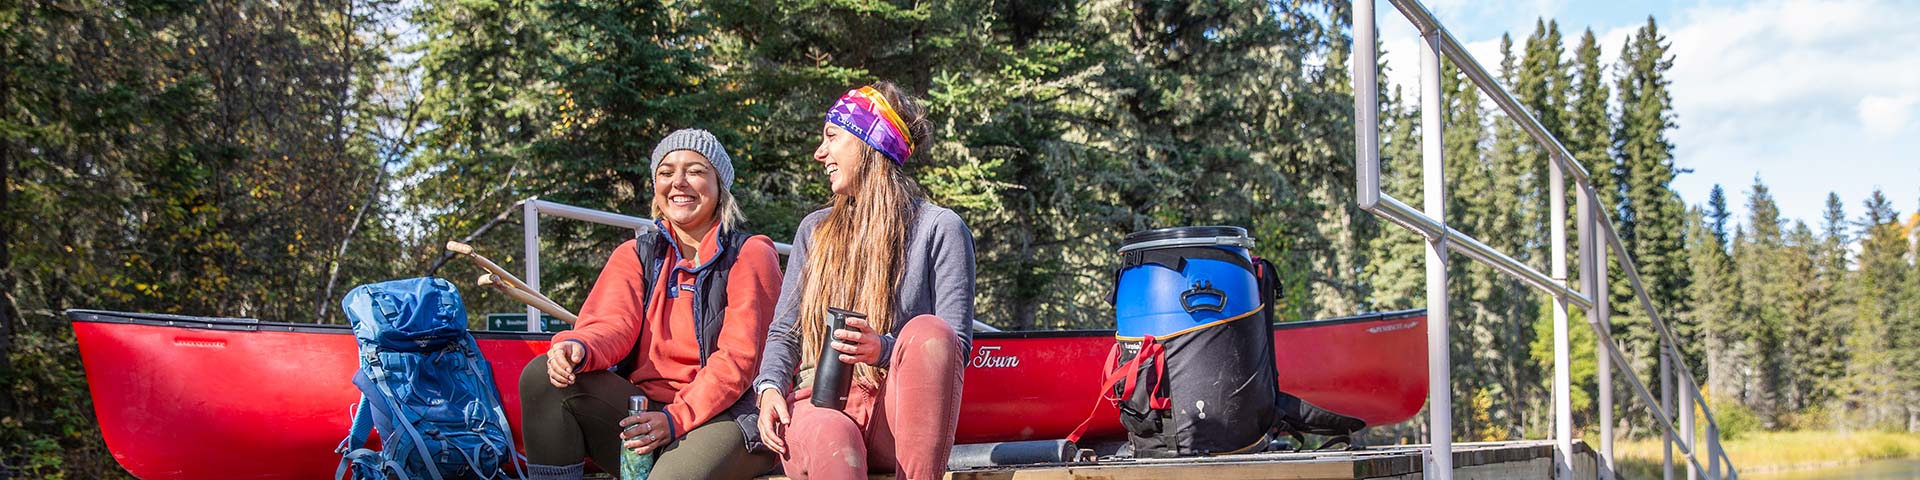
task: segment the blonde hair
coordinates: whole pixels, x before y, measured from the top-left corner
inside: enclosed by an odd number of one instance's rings
[[[926,196],[921,188],[905,171],[875,149],[862,143],[861,161],[846,173],[859,182],[853,195],[834,195],[829,215],[813,230],[806,266],[802,273],[800,319],[802,368],[811,368],[818,363],[823,344],[830,340],[827,319],[829,306],[863,312],[875,332],[887,334],[901,321],[896,291],[904,268],[904,246],[918,210],[916,204]],[[907,124],[915,145],[925,148],[931,130],[922,107],[889,82],[874,84]],[[867,365],[856,365],[856,378],[877,384],[885,379],[883,370]]]

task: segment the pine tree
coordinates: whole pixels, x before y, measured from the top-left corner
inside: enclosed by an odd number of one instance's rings
[[[1848,233],[1848,222],[1839,195],[1829,192],[1816,245],[1811,255],[1817,266],[1816,303],[1821,307],[1816,316],[1817,333],[1825,340],[1820,350],[1814,353],[1811,364],[1804,368],[1815,381],[1807,407],[1818,407],[1841,397],[1845,387],[1846,369],[1852,355],[1848,347],[1853,317],[1853,291],[1849,288],[1850,280],[1851,237]]]
[[[1695,209],[1690,217],[1697,228],[1690,229],[1688,253],[1690,272],[1695,281],[1690,285],[1690,295],[1695,301],[1688,313],[1690,323],[1701,327],[1705,369],[1702,381],[1709,395],[1727,397],[1740,388],[1733,373],[1737,367],[1731,365],[1737,358],[1728,351],[1732,344],[1730,327],[1739,323],[1739,278],[1735,276],[1726,244],[1713,228],[1712,220],[1714,212]]]
[[[1829,325],[1833,291],[1823,277],[1819,260],[1822,249],[1820,241],[1804,221],[1796,221],[1785,237],[1785,243],[1774,266],[1788,282],[1780,299],[1782,313],[1780,359],[1788,367],[1780,369],[1782,414],[1797,412],[1824,401],[1828,397],[1822,380],[1835,373],[1829,371],[1827,362],[1833,354],[1835,340]]]
[[[1425,239],[1407,229],[1390,226],[1370,241],[1370,249],[1375,260],[1367,265],[1367,279],[1372,288],[1371,304],[1382,311],[1425,307],[1424,258]],[[1382,129],[1381,164],[1381,186],[1383,193],[1412,202],[1422,198],[1420,138],[1420,115],[1403,96],[1403,92],[1396,88],[1381,108]]]
[[[1536,22],[1535,30],[1526,41],[1523,64],[1510,84],[1519,100],[1547,132],[1564,142],[1572,133],[1564,119],[1570,104],[1571,74],[1563,58],[1561,34],[1556,21]],[[1521,184],[1520,207],[1523,231],[1545,233],[1548,209],[1547,201],[1550,154],[1547,149],[1539,146],[1529,137],[1525,139],[1528,147],[1524,168],[1517,177]],[[1547,246],[1543,243],[1532,247],[1544,252]],[[1576,188],[1569,187],[1565,190],[1571,195],[1578,192]],[[1567,220],[1570,226],[1573,220],[1571,212]],[[1573,236],[1574,230],[1570,227],[1566,232]],[[1544,234],[1531,236],[1545,239]],[[1569,200],[1569,213],[1574,204]]]
[[[1683,205],[1670,185],[1674,177],[1672,146],[1666,134],[1674,125],[1666,72],[1673,67],[1667,44],[1651,17],[1622,50],[1616,85],[1621,119],[1613,135],[1614,149],[1624,172],[1624,195],[1618,229],[1657,312],[1643,312],[1635,300],[1619,310],[1630,313],[1614,323],[1616,334],[1634,356],[1651,361],[1656,347],[1653,327],[1646,325],[1647,314],[1656,313],[1678,330],[1689,330],[1689,326],[1675,324],[1674,313],[1685,310],[1687,276],[1682,251]]]
[[[1851,361],[1847,363],[1847,392],[1852,400],[1849,405],[1854,418],[1868,428],[1901,428],[1908,408],[1904,396],[1908,394],[1900,381],[1898,342],[1895,338],[1897,321],[1907,300],[1904,291],[1912,275],[1912,266],[1906,261],[1907,233],[1898,220],[1898,215],[1882,192],[1877,189],[1864,202],[1865,214],[1859,222],[1861,243],[1858,265],[1851,288],[1854,293],[1854,314],[1847,346],[1851,353]]]
[[[1561,137],[1567,149],[1590,174],[1600,205],[1595,206],[1617,224],[1621,222],[1616,213],[1620,203],[1619,180],[1620,174],[1616,159],[1608,153],[1611,143],[1610,136],[1614,130],[1607,104],[1611,91],[1604,79],[1600,48],[1591,29],[1582,34],[1580,45],[1575,49],[1575,60],[1569,65],[1574,69],[1571,96],[1565,123],[1567,134]]]
[[[1486,112],[1480,101],[1480,91],[1451,63],[1443,60],[1441,78],[1444,112],[1443,151],[1446,188],[1446,221],[1452,227],[1467,232],[1488,232],[1496,224],[1493,218],[1497,213],[1489,201],[1495,193],[1496,178],[1482,155],[1488,140]],[[1454,398],[1464,399],[1486,394],[1498,376],[1499,351],[1493,348],[1497,319],[1492,312],[1500,307],[1489,301],[1498,280],[1490,268],[1478,262],[1454,257],[1448,264],[1448,287],[1451,321],[1457,333],[1452,337],[1451,356],[1462,361],[1454,371]],[[1456,421],[1459,431],[1467,438],[1486,438],[1497,425]],[[1491,417],[1491,412],[1472,412],[1473,402],[1456,402],[1454,418],[1468,420],[1478,417]]]
[[[1788,321],[1786,303],[1792,283],[1797,281],[1777,265],[1788,255],[1779,211],[1766,185],[1756,178],[1749,195],[1748,207],[1749,217],[1744,226],[1752,230],[1734,245],[1733,259],[1740,279],[1741,322],[1730,326],[1729,331],[1741,340],[1734,347],[1742,358],[1741,371],[1750,373],[1743,381],[1741,401],[1769,420],[1777,418],[1784,403],[1788,370],[1782,342],[1784,324]]]
[[[1706,212],[1709,230],[1723,246],[1728,240],[1726,227],[1730,215],[1723,190],[1720,185],[1715,184],[1709,193],[1708,206]]]
[[[1543,248],[1547,232],[1543,157],[1535,154],[1543,150],[1519,126],[1515,120],[1505,115],[1493,115],[1493,148],[1480,155],[1487,158],[1490,167],[1478,175],[1488,175],[1489,190],[1474,215],[1484,220],[1473,233],[1488,244],[1523,262],[1534,263],[1546,257]],[[1544,374],[1525,352],[1536,336],[1534,324],[1539,316],[1541,299],[1546,298],[1525,284],[1504,275],[1490,275],[1484,300],[1488,315],[1488,346],[1501,352],[1496,366],[1499,389],[1488,394],[1499,394],[1498,411],[1490,413],[1489,418],[1518,424],[1529,403],[1543,397],[1547,391],[1538,388]],[[1509,85],[1526,81],[1530,73],[1517,66],[1510,37],[1502,35],[1501,81]],[[1513,429],[1506,436],[1515,437],[1525,434],[1524,430]]]

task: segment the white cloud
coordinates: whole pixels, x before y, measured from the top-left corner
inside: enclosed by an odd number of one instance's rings
[[[1920,102],[1920,95],[1908,94],[1899,96],[1869,96],[1860,100],[1858,109],[1861,123],[1865,126],[1868,132],[1879,134],[1891,134],[1904,130],[1913,116],[1912,108]]]
[[[1570,59],[1582,31],[1591,26],[1600,40],[1608,81],[1614,78],[1620,46],[1653,14],[1670,44],[1675,67],[1669,72],[1678,128],[1671,133],[1678,167],[1693,170],[1675,180],[1675,187],[1689,202],[1702,202],[1713,184],[1721,184],[1733,198],[1736,216],[1744,216],[1744,193],[1756,174],[1769,184],[1786,217],[1817,221],[1828,191],[1837,192],[1856,215],[1860,199],[1877,187],[1901,205],[1920,197],[1920,115],[1920,35],[1912,19],[1920,17],[1920,2],[1909,0],[1761,0],[1738,3],[1708,0],[1682,5],[1627,1],[1602,6],[1546,0],[1435,0],[1427,3],[1485,67],[1498,69],[1497,43],[1501,31],[1513,32],[1522,43],[1538,17],[1558,18]],[[1419,37],[1392,6],[1379,2],[1377,21],[1389,66],[1388,85],[1401,87],[1409,102],[1417,98]]]
[[[1674,184],[1689,201],[1702,201],[1712,184],[1720,183],[1731,193],[1744,192],[1755,174],[1771,185],[1786,217],[1816,221],[1827,192],[1838,192],[1856,214],[1858,201],[1874,188],[1885,188],[1892,199],[1913,199],[1920,190],[1920,169],[1913,168],[1914,151],[1920,151],[1920,135],[1889,135],[1911,130],[1912,109],[1920,99],[1920,39],[1911,19],[1920,17],[1920,3],[1897,0],[1848,0],[1844,1],[1772,0],[1737,6],[1702,6],[1684,12],[1677,21],[1662,21],[1671,41],[1674,66],[1670,76],[1679,127],[1673,134],[1678,166],[1695,170]],[[1744,200],[1734,209],[1744,216]]]

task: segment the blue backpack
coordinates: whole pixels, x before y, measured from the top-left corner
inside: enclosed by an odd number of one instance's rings
[[[357,286],[346,295],[341,305],[351,324],[358,344],[360,366],[352,380],[363,396],[353,414],[351,430],[336,451],[343,455],[335,480],[351,471],[354,478],[387,479],[479,479],[510,478],[502,471],[510,463],[515,473],[524,476],[524,459],[516,450],[490,366],[482,357],[474,338],[468,333],[465,307],[457,290],[447,281],[437,278],[417,278]],[[364,448],[376,425],[381,437],[380,451]]]

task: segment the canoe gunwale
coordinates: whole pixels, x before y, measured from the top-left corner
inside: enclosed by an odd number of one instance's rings
[[[346,325],[267,322],[249,318],[219,317],[200,317],[180,315],[79,309],[72,309],[64,312],[72,322],[87,322],[149,325],[196,329],[231,331],[259,331],[340,334],[352,334],[351,327]],[[1316,320],[1274,323],[1275,330],[1287,330],[1405,318],[1424,317],[1426,309],[1409,309]],[[1112,335],[1114,330],[1085,329],[1081,330],[1054,330],[974,332],[975,339],[1018,339],[1080,337]],[[552,337],[552,332],[518,332],[483,330],[476,330],[471,332],[477,339],[546,339]]]

